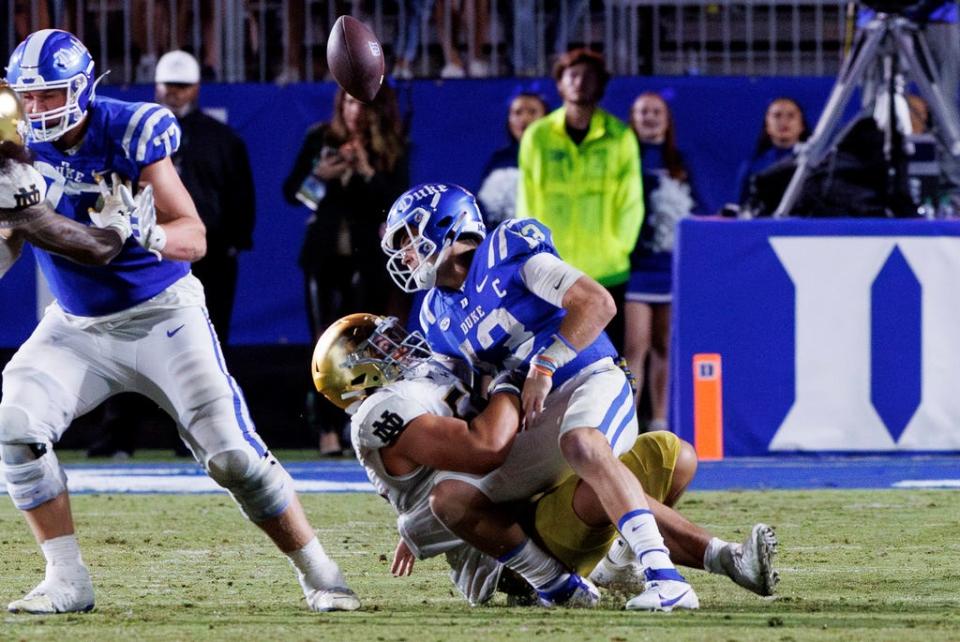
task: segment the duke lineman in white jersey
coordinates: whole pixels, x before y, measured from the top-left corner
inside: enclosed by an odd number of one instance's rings
[[[478,402],[456,374],[434,360],[422,335],[405,333],[395,319],[355,313],[334,322],[317,342],[312,365],[315,385],[331,402],[352,413],[352,442],[371,482],[396,511],[400,538],[392,566],[394,575],[410,575],[415,560],[445,554],[457,589],[474,605],[491,598],[505,565],[536,586],[541,605],[595,606],[597,591],[577,574],[590,573],[602,585],[642,591],[645,579],[642,567],[628,556],[620,541],[610,548],[616,533],[590,487],[572,476],[546,496],[483,515],[484,538],[470,546],[446,529],[431,511],[430,494],[441,469],[484,474],[505,462],[519,423],[519,384],[515,374],[495,378],[488,406],[477,416]],[[724,542],[671,509],[695,473],[696,459],[692,447],[669,432],[644,433],[620,459],[649,492],[648,500],[676,562],[727,576],[743,587],[761,595],[771,595],[778,579],[772,563],[776,540],[769,526],[756,524],[744,545]],[[513,557],[502,562],[494,558],[520,545],[536,549],[537,564],[515,565]],[[541,545],[532,544],[524,530]]]
[[[225,367],[220,347],[206,313],[202,288],[189,271],[189,263],[205,254],[205,229],[169,158],[179,145],[179,129],[170,111],[151,103],[128,103],[95,96],[94,63],[84,45],[72,35],[58,30],[42,30],[27,37],[11,55],[6,80],[21,96],[30,128],[30,146],[35,166],[47,181],[46,201],[57,212],[80,223],[133,231],[120,252],[106,267],[84,267],[42,250],[34,251],[55,298],[37,328],[5,368],[0,413],[0,452],[8,493],[27,520],[47,560],[45,579],[35,588],[7,608],[13,612],[56,613],[90,610],[94,604],[93,586],[75,538],[65,476],[52,448],[72,420],[119,391],[137,391],[151,398],[176,419],[180,435],[211,477],[230,492],[246,516],[264,531],[293,563],[309,606],[312,610],[354,610],[360,603],[317,540],[294,493],[290,477],[268,451],[252,425],[241,392]],[[142,187],[136,197],[116,180],[103,212],[91,219],[89,212],[103,191],[96,177],[114,174]]]

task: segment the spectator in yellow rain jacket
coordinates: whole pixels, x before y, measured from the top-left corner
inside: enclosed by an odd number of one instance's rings
[[[638,144],[628,125],[598,107],[609,78],[602,55],[586,49],[575,49],[561,57],[553,70],[563,106],[529,126],[522,137],[519,154],[520,176],[516,216],[537,218],[551,228],[554,241],[561,257],[606,287],[617,302],[618,314],[607,328],[608,336],[621,351],[623,343],[623,305],[626,285],[630,274],[630,255],[637,241],[644,213]]]

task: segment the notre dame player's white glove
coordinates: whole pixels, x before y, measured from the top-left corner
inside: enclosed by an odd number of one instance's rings
[[[1,279],[21,255],[24,237],[12,235],[13,228],[28,222],[33,218],[41,216],[40,208],[46,196],[46,184],[43,178],[32,165],[10,158],[2,165],[3,170],[0,174],[0,277]]]

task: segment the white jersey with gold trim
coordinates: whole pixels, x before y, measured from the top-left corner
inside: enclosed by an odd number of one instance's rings
[[[362,403],[352,419],[351,431],[353,444],[358,458],[379,494],[387,499],[398,513],[398,530],[414,554],[421,559],[444,553],[463,543],[436,520],[430,510],[428,499],[437,471],[421,466],[407,475],[395,476],[388,473],[380,457],[379,450],[395,441],[411,421],[424,414],[467,417],[474,415],[469,392],[459,379],[442,366],[431,363],[420,367],[410,379],[396,382],[377,391]]]

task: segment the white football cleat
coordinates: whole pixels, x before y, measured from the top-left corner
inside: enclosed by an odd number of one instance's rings
[[[88,572],[85,566],[78,566],[67,573],[61,572],[51,574],[24,597],[8,604],[8,611],[14,613],[47,614],[86,612],[94,609],[94,589]]]
[[[350,589],[344,586],[321,589],[317,589],[306,594],[307,603],[311,611],[320,612],[343,611],[354,611],[360,608],[361,604],[357,595]]]
[[[656,579],[647,582],[645,591],[628,601],[625,606],[625,610],[656,611],[669,612],[675,609],[699,609],[699,600],[691,585],[685,581],[666,579]]]
[[[773,568],[773,558],[776,554],[777,540],[773,529],[765,524],[759,523],[754,525],[748,538],[743,544],[730,544],[719,551],[718,559],[727,576],[740,586],[762,596],[769,596],[774,594],[779,578],[779,573]]]
[[[588,577],[595,584],[600,587],[626,592],[643,592],[646,582],[642,566],[635,560],[623,565],[617,565],[610,560],[609,556],[604,556]]]
[[[599,591],[590,580],[586,579],[575,573],[570,573],[567,579],[560,587],[547,591],[537,591],[540,605],[544,607],[555,607],[560,606],[568,608],[593,608],[598,605],[600,598]]]

